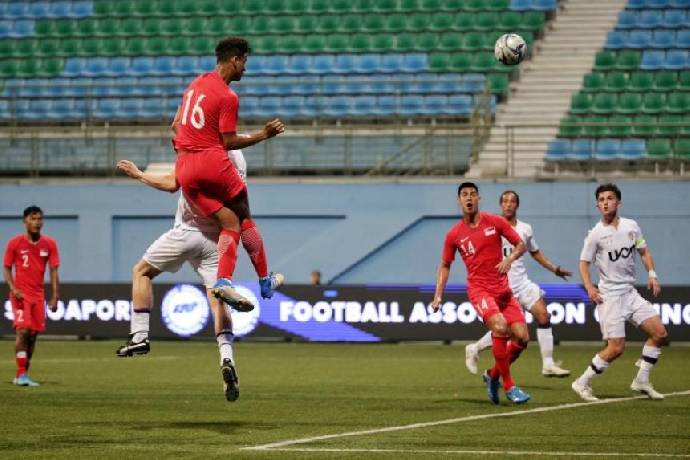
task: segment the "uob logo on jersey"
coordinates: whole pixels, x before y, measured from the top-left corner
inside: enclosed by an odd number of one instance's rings
[[[609,258],[611,262],[615,262],[621,257],[625,259],[629,258],[635,249],[635,245],[634,244],[629,247],[624,247],[618,250],[610,251],[608,253]]]
[[[185,284],[181,284],[175,286],[166,293],[163,299],[161,311],[163,323],[172,332],[178,335],[185,337],[193,335],[199,332],[206,326],[209,316],[209,307],[206,297],[202,291],[194,286]]]

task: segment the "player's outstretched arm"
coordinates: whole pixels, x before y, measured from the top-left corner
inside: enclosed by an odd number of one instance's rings
[[[12,270],[11,267],[4,266],[4,277],[8,285],[10,292],[18,299],[23,299],[23,294],[20,290],[16,289],[16,288],[12,274]]]
[[[439,266],[437,271],[435,292],[433,301],[431,305],[434,312],[438,310],[442,301],[442,296],[449,277],[450,269],[450,264],[442,261]]]
[[[598,304],[602,303],[603,301],[598,289],[594,286],[590,274],[590,262],[581,260],[579,266],[579,270],[583,285],[589,296],[592,301]]]
[[[254,145],[260,142],[283,133],[286,130],[284,124],[277,118],[266,123],[263,129],[253,134],[239,134],[235,132],[223,133],[223,142],[226,150],[237,150]]]
[[[642,262],[648,272],[648,282],[647,286],[649,290],[651,290],[655,298],[659,295],[661,291],[661,287],[656,274],[654,261],[652,257],[651,253],[647,247],[638,249],[641,257]]]
[[[553,273],[557,276],[562,278],[567,281],[569,276],[572,276],[572,272],[569,271],[555,264],[548,259],[541,250],[538,250],[530,253],[534,260],[538,262],[542,266],[549,271]]]
[[[146,173],[142,171],[132,162],[128,160],[120,160],[116,167],[122,171],[130,177],[137,180],[142,183],[156,189],[173,193],[179,190],[179,185],[176,181],[174,171],[168,174],[163,175]]]

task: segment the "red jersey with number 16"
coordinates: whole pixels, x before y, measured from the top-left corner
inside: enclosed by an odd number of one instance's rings
[[[454,260],[456,251],[460,252],[462,258],[466,266],[468,275],[468,290],[479,288],[492,292],[500,293],[508,290],[508,275],[499,273],[496,267],[503,259],[501,236],[505,237],[511,244],[516,245],[522,240],[510,224],[502,217],[487,213],[480,213],[478,226],[474,227],[467,225],[463,219],[446,234],[442,258],[442,261],[450,265]]]
[[[225,151],[222,139],[222,134],[236,131],[239,106],[239,98],[229,87],[217,72],[209,72],[201,75],[192,81],[185,91],[180,109],[180,121],[177,132],[173,140],[173,145],[177,151],[184,151],[192,153],[218,149]]]
[[[25,234],[21,234],[14,237],[8,242],[4,258],[4,266],[11,269],[14,265],[14,281],[16,288],[22,292],[25,298],[32,299],[42,299],[44,295],[44,280],[45,268],[48,263],[51,268],[57,268],[59,264],[58,248],[55,240],[42,234],[37,242],[31,242]]]

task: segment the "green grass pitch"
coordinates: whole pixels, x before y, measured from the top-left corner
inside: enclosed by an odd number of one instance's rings
[[[603,454],[619,454],[614,458],[641,458],[631,454],[666,455],[670,458],[690,457],[690,394],[673,396],[661,401],[635,399],[600,405],[579,405],[536,414],[530,410],[580,402],[569,386],[572,379],[546,379],[540,375],[540,356],[535,342],[513,368],[516,381],[533,396],[525,406],[489,404],[479,377],[470,375],[464,368],[464,347],[429,344],[343,345],[237,343],[234,347],[241,384],[241,397],[235,404],[224,401],[215,342],[153,342],[149,356],[121,360],[113,353],[119,342],[39,342],[30,375],[44,385],[38,388],[14,387],[10,382],[14,374],[13,341],[1,341],[0,398],[0,458],[117,458],[122,459],[189,458],[376,458],[482,458],[488,455],[479,451],[499,451],[489,458],[529,458],[541,452],[550,455],[542,458],[609,458]],[[667,347],[651,377],[657,389],[663,393],[690,391],[690,347]],[[595,394],[606,399],[631,397],[628,386],[637,369],[633,364],[641,350],[636,343],[594,383]],[[283,446],[282,450],[245,450],[241,448],[304,438],[513,411],[527,412],[516,416],[460,421],[448,424],[333,438]],[[573,346],[556,348],[556,357],[577,375],[584,370],[596,347]],[[490,364],[490,352],[483,353],[481,365]]]

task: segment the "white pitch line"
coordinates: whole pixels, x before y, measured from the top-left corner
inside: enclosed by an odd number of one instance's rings
[[[533,451],[461,450],[451,450],[383,449],[345,448],[340,449],[336,448],[277,448],[269,450],[280,452],[303,452],[307,453],[311,452],[340,453],[390,453],[413,454],[444,454],[481,455],[492,455],[537,456],[553,456],[558,457],[565,456],[596,457],[627,457],[662,458],[690,458],[690,454],[635,453],[605,452],[555,452]]]
[[[253,446],[244,447],[240,450],[265,450],[276,449],[298,444],[303,444],[337,438],[367,435],[430,427],[485,419],[516,416],[536,413],[556,411],[561,410],[580,407],[615,403],[648,398],[645,396],[635,396],[631,397],[606,399],[592,402],[585,402],[564,404],[555,406],[548,406],[525,410],[518,410],[507,412],[488,414],[483,414],[443,420],[410,424],[406,425],[387,427],[317,436],[306,438],[300,438],[277,442]],[[679,392],[669,393],[664,396],[673,396],[690,395],[690,390],[686,390]]]

